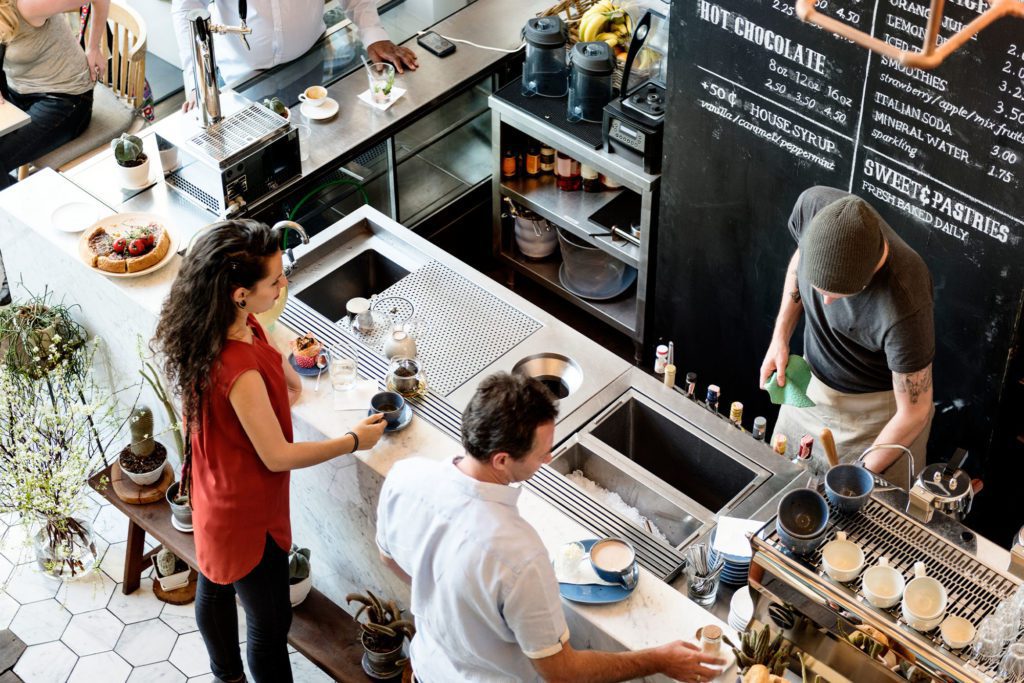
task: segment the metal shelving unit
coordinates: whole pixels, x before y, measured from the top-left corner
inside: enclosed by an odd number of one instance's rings
[[[543,119],[525,111],[496,95],[491,95],[488,100],[491,109],[492,193],[492,240],[495,256],[514,273],[527,277],[628,336],[639,346],[644,340],[649,284],[653,284],[653,250],[655,243],[661,175],[646,174],[642,168],[616,155],[589,146]],[[558,272],[561,260],[556,256],[541,260],[528,259],[517,250],[512,229],[503,224],[501,199],[506,197],[538,214],[557,226],[638,270],[635,288],[610,301],[597,301],[581,298],[566,289],[559,281]],[[553,176],[502,180],[500,170],[503,135],[516,134],[511,131],[516,131],[563,152],[621,184],[623,189],[592,193],[558,191]],[[640,197],[640,246],[607,235],[608,228],[591,220],[592,216],[617,198],[623,192],[634,192]]]

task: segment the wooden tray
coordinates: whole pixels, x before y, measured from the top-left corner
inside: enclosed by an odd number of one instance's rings
[[[181,605],[188,604],[194,601],[197,587],[197,579],[198,575],[195,569],[192,569],[189,574],[188,583],[183,587],[169,591],[165,591],[162,589],[158,578],[154,577],[152,581],[152,588],[155,596],[160,600],[168,604]]]
[[[146,504],[156,502],[163,499],[166,491],[175,480],[173,468],[169,462],[165,462],[163,475],[156,483],[146,486],[140,486],[129,479],[121,470],[119,463],[115,461],[111,467],[111,485],[115,494],[123,501],[130,504]]]

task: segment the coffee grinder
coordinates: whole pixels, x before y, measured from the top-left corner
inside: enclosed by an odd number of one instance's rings
[[[603,139],[607,153],[621,155],[643,167],[647,173],[656,174],[661,170],[666,93],[668,30],[666,15],[648,9],[636,26],[627,56],[622,79],[621,96],[605,106],[603,113]]]

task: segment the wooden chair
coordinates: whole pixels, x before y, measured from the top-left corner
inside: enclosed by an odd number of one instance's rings
[[[115,0],[111,2],[107,24],[109,39],[101,39],[102,54],[110,59],[108,72],[102,74],[95,87],[92,117],[89,126],[80,136],[31,163],[36,168],[48,167],[62,170],[104,149],[110,140],[131,129],[143,101],[147,37],[147,28],[141,16],[135,9]],[[77,32],[78,12],[68,14],[69,21]],[[29,174],[29,164],[19,167],[19,181]],[[89,32],[103,29],[90,20]]]

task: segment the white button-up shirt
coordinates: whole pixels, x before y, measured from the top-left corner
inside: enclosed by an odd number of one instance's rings
[[[323,17],[325,0],[248,0],[246,23],[253,31],[247,38],[250,49],[246,49],[240,37],[234,34],[214,34],[217,64],[225,82],[230,84],[257,71],[294,60],[310,49],[326,29]],[[237,0],[199,0],[172,0],[171,11],[182,65],[186,94],[194,90],[193,71],[193,57],[187,13],[191,10],[209,7],[212,22],[232,26],[241,25]],[[361,42],[366,46],[388,38],[376,10],[375,0],[340,0],[347,16],[359,29]]]
[[[417,680],[430,683],[541,681],[529,660],[557,654],[569,637],[556,579],[545,547],[534,528],[520,516],[516,505],[520,488],[480,482],[462,473],[453,463],[413,458],[396,463],[387,476],[379,501],[376,541],[382,553],[394,560],[412,578],[411,609],[416,618],[417,632],[410,651]]]

